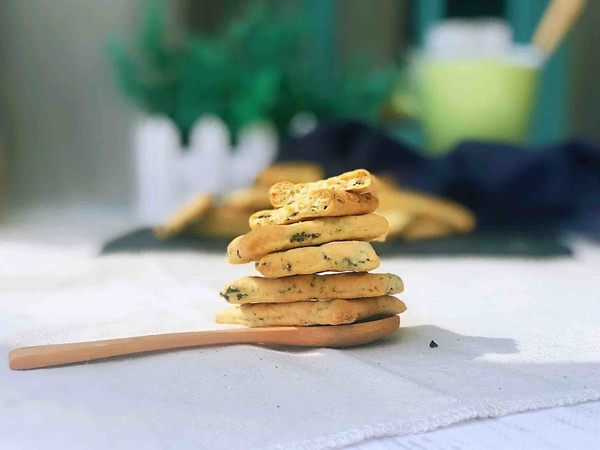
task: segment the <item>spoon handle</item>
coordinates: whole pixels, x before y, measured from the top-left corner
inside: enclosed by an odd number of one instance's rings
[[[538,25],[533,37],[533,45],[547,55],[552,54],[573,26],[582,12],[586,4],[587,0],[551,0],[546,9]]]
[[[259,342],[264,343],[294,344],[288,341],[289,333],[283,333],[281,326],[272,328],[254,328],[187,332],[151,335],[86,342],[46,345],[13,349],[9,354],[9,365],[11,369],[32,369],[81,362],[85,362],[110,357],[163,350],[210,345]]]

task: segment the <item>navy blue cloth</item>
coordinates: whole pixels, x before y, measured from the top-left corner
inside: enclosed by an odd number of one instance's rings
[[[600,239],[600,148],[579,142],[572,141],[546,147],[530,149],[496,143],[466,142],[459,145],[451,152],[437,158],[431,158],[371,127],[357,122],[344,122],[321,127],[304,137],[291,140],[282,146],[280,160],[309,160],[321,163],[329,176],[360,167],[376,172],[390,172],[402,186],[454,199],[470,207],[476,213],[481,228],[550,229],[582,232]]]

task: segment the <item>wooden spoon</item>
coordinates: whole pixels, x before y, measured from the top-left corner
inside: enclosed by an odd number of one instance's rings
[[[563,40],[567,34],[572,28],[581,14],[586,4],[587,0],[551,0],[546,9],[541,19],[533,36],[533,45],[549,57]]]
[[[85,342],[28,347],[15,349],[9,353],[9,367],[14,370],[39,368],[79,362],[87,362],[99,359],[154,351],[223,344],[271,344],[312,347],[342,347],[359,345],[377,340],[393,332],[399,327],[400,321],[399,316],[392,316],[387,318],[348,325],[301,327],[269,327],[174,333]]]

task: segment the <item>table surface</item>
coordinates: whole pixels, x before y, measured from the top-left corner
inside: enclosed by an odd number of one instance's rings
[[[600,402],[589,402],[572,406],[558,407],[510,415],[504,417],[469,421],[421,434],[381,438],[366,441],[348,448],[365,450],[386,449],[474,449],[503,450],[508,448],[531,449],[588,449],[597,448],[600,441]]]
[[[469,421],[425,433],[405,436],[393,436],[369,440],[350,446],[355,449],[442,448],[473,449],[478,448],[498,449],[511,448],[533,449],[542,448],[597,448],[600,437],[600,402],[590,402],[572,406],[559,407],[527,412],[491,419]],[[0,226],[0,245],[19,243],[30,246],[58,246],[69,251],[90,254],[97,252],[103,241],[131,228],[136,223],[125,211],[111,209],[104,206],[37,208],[17,211],[8,216]],[[594,244],[584,243],[589,246]]]

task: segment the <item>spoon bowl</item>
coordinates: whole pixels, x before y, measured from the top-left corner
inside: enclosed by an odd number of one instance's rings
[[[14,349],[9,354],[9,365],[12,370],[32,369],[89,361],[117,356],[136,354],[155,351],[186,348],[211,345],[234,344],[268,344],[313,347],[345,347],[365,344],[387,336],[400,326],[400,317],[395,315],[390,317],[364,322],[342,325],[313,326],[309,327],[277,327],[245,328],[150,335],[97,341],[37,346]]]

